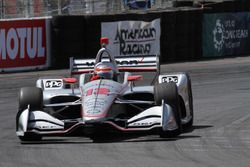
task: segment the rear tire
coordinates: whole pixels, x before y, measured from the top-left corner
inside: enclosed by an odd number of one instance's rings
[[[168,104],[172,107],[174,116],[178,127],[176,130],[170,131],[165,131],[161,130],[160,133],[160,137],[165,138],[178,136],[181,132],[182,128],[181,121],[181,117],[179,99],[177,87],[175,83],[162,83],[154,86],[154,90],[155,100],[156,105],[160,105],[162,104],[162,100],[165,100],[167,104]]]
[[[17,116],[16,117],[16,126],[18,126],[18,124],[19,118],[22,112],[29,107],[30,111],[43,110],[43,93],[41,88],[33,87],[24,87],[20,89],[20,90],[18,98],[19,103]],[[28,134],[24,134],[24,136],[18,136],[21,141],[38,141],[42,139],[42,136],[38,135],[34,133],[26,133]],[[18,127],[17,128],[18,130]]]

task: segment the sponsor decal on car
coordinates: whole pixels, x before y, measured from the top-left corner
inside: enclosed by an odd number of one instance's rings
[[[139,64],[139,60],[134,60],[136,59],[131,58],[131,60],[120,60],[122,61],[116,60],[116,64],[119,65],[135,65]],[[95,62],[93,61],[91,62],[86,62],[86,65],[90,67],[94,66],[95,64]]]
[[[166,82],[167,83],[172,83],[170,82],[178,83],[178,77],[176,76],[163,76],[161,79],[162,83]]]
[[[42,81],[44,82],[44,88],[47,89],[58,89],[62,88],[63,84],[63,81],[59,79],[53,79],[51,80],[46,80]]]
[[[131,126],[137,127],[140,126],[149,126],[154,125],[160,123],[157,121],[152,121],[148,122],[136,122],[128,125]]]

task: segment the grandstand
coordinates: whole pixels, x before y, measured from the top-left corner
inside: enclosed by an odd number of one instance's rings
[[[178,6],[178,3],[185,6],[191,6],[195,4],[204,3],[208,2],[205,0],[145,0],[0,0],[0,15],[1,19],[16,18],[21,18],[38,17],[58,15],[70,15],[93,14],[101,14],[120,13],[131,12],[131,9],[135,9],[136,7],[141,9],[148,10],[157,10],[169,8]],[[209,0],[210,3],[226,1],[224,0]]]

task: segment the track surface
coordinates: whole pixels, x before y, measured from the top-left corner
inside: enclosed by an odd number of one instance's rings
[[[37,78],[41,76],[65,74],[67,70],[31,72],[27,73],[5,74],[0,74],[0,167],[16,167],[21,166],[30,167],[49,167],[53,166],[58,167],[79,167],[95,167],[99,166],[106,167],[115,167],[119,166],[130,167],[150,167],[155,166],[164,167],[168,166],[203,167],[234,167],[238,166],[245,167],[250,167],[250,61],[250,57],[238,58],[188,63],[181,63],[162,66],[162,72],[181,71],[186,71],[190,73],[192,80],[195,113],[194,128],[175,139],[162,140],[156,136],[151,136],[127,139],[128,140],[112,140],[101,143],[93,143],[90,139],[80,137],[55,139],[57,138],[45,138],[45,142],[28,144],[21,144],[15,135],[15,117],[17,106],[17,93],[19,88],[23,86],[34,86]]]

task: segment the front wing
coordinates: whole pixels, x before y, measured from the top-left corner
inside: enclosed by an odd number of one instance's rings
[[[167,104],[163,102],[161,106],[155,106],[147,109],[135,116],[125,121],[124,126],[119,125],[116,120],[106,119],[101,119],[84,121],[83,119],[65,120],[60,120],[52,116],[45,112],[41,111],[30,111],[29,107],[20,113],[18,114],[17,121],[17,128],[16,132],[17,136],[24,136],[28,133],[34,133],[43,136],[48,136],[46,135],[54,136],[65,135],[70,134],[80,128],[87,130],[91,127],[92,128],[96,126],[103,126],[107,125],[116,130],[123,132],[132,132],[147,131],[151,130],[155,128],[160,128],[164,131],[168,131],[177,130],[178,126],[174,117],[173,113],[173,109]],[[85,135],[83,130],[83,134],[81,135]]]

